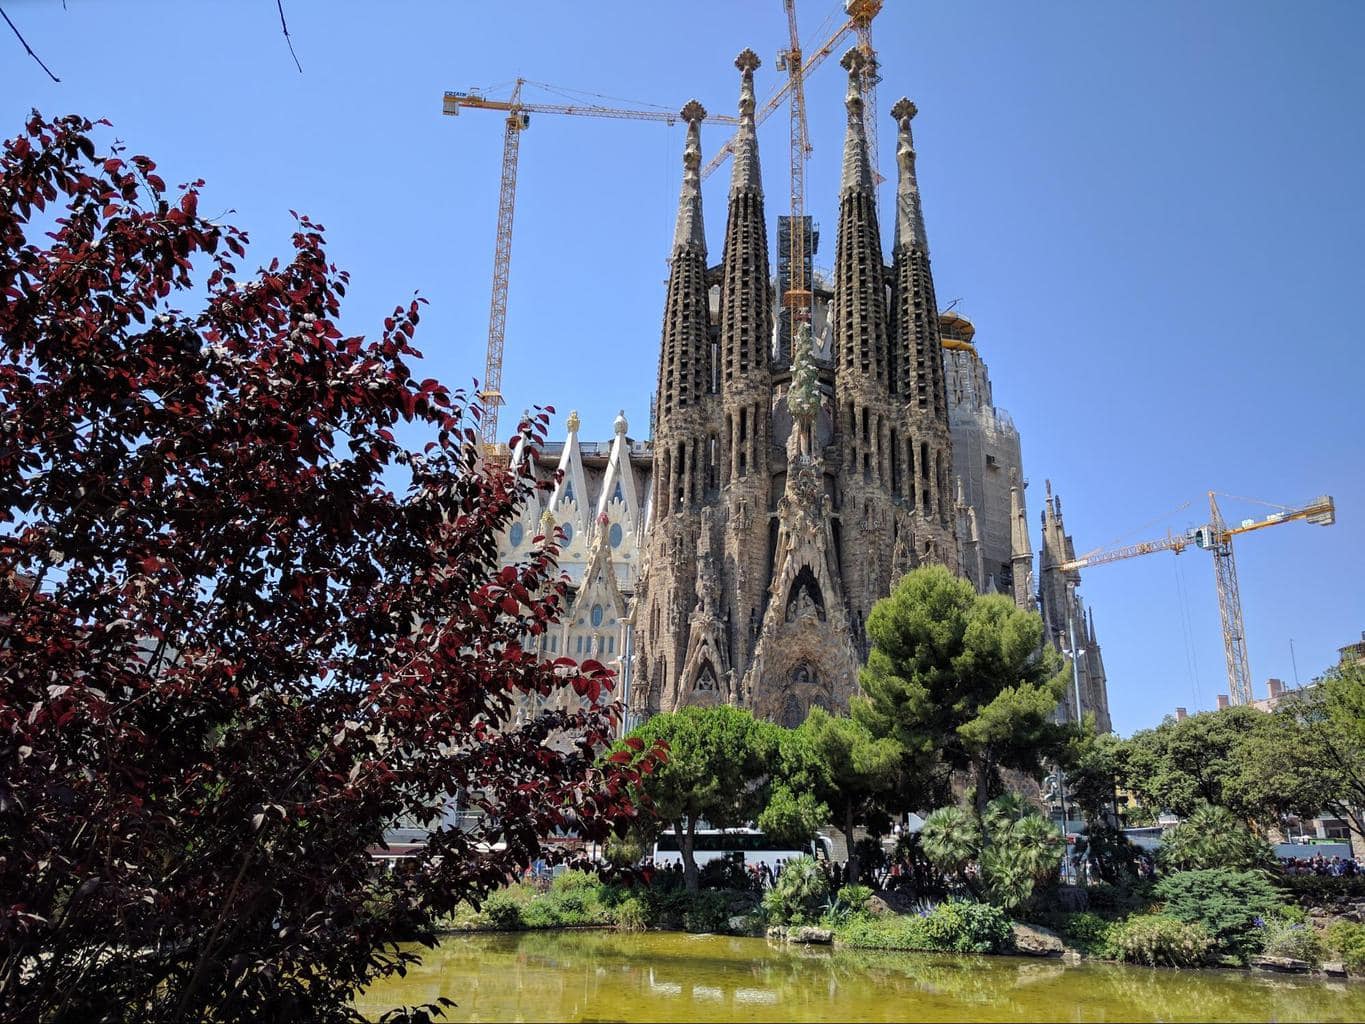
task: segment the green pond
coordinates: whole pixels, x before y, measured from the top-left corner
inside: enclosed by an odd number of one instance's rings
[[[451,936],[404,977],[374,985],[358,1002],[359,1009],[373,1019],[397,1005],[430,1002],[443,995],[460,1004],[445,1019],[455,1021],[1077,1021],[1365,1021],[1365,984],[1228,971],[1176,971],[1017,958],[833,950],[827,947],[780,947],[761,939],[660,932],[637,934],[579,931]]]

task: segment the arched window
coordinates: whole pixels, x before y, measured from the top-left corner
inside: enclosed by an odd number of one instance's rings
[[[610,546],[614,549],[619,547],[623,539],[623,531],[622,526],[618,523],[613,523],[610,527],[608,537]]]
[[[509,542],[514,547],[520,546],[524,538],[524,525],[520,522],[514,522],[509,531]]]
[[[572,523],[566,522],[560,525],[563,532],[563,544],[567,547],[572,541],[574,534]]]
[[[600,627],[603,621],[604,615],[604,608],[600,605],[594,605],[591,610],[590,617],[591,623],[593,627]]]

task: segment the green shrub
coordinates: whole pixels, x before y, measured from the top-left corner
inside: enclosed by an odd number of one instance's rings
[[[1056,913],[1044,916],[1040,922],[1055,931],[1068,947],[1074,948],[1088,958],[1110,960],[1119,958],[1119,951],[1114,942],[1114,935],[1117,923],[1094,911]]]
[[[1227,809],[1211,805],[1203,805],[1180,824],[1164,834],[1157,855],[1158,865],[1166,872],[1220,869],[1239,871],[1276,868],[1278,862],[1270,845]]]
[[[1115,926],[1112,938],[1119,956],[1127,962],[1152,966],[1191,967],[1203,963],[1213,946],[1213,940],[1200,924],[1186,922],[1161,914],[1136,915]]]
[[[1342,920],[1338,920],[1329,925],[1323,936],[1325,947],[1332,955],[1342,960],[1348,971],[1354,974],[1365,974],[1365,924],[1358,924]]]
[[[838,891],[831,906],[829,916],[838,921],[846,920],[850,915],[862,914],[866,904],[873,894],[873,890],[867,886],[859,884],[844,885]]]
[[[763,905],[771,922],[778,924],[805,924],[817,918],[828,897],[828,882],[821,867],[812,857],[802,856],[788,862],[773,887],[764,894]]]
[[[550,891],[556,893],[581,893],[600,890],[603,884],[599,876],[591,872],[576,870],[570,870],[557,875],[551,882]]]
[[[1091,886],[1086,890],[1090,909],[1102,915],[1119,916],[1128,916],[1135,912],[1144,912],[1150,906],[1152,885],[1144,880],[1133,879],[1120,884],[1102,883]]]
[[[634,897],[628,897],[613,907],[612,918],[615,928],[620,931],[631,932],[644,931],[648,926],[648,912],[644,904],[638,899]]]
[[[1324,943],[1316,928],[1310,924],[1296,923],[1286,919],[1273,918],[1265,921],[1261,930],[1262,953],[1269,956],[1292,958],[1314,964],[1320,963],[1323,959]]]
[[[1213,941],[1215,953],[1229,955],[1244,962],[1247,956],[1260,948],[1256,920],[1281,916],[1284,907],[1279,894],[1260,872],[1241,872],[1215,869],[1178,872],[1165,878],[1154,887],[1153,894],[1162,904],[1164,915],[1188,923],[1201,925]]]
[[[728,921],[728,898],[724,893],[712,890],[702,890],[692,897],[683,914],[683,925],[688,932],[699,933],[723,932],[726,928]]]
[[[502,930],[516,930],[522,928],[524,923],[521,904],[516,894],[509,890],[504,889],[490,894],[484,901],[479,914],[490,928]]]
[[[1304,906],[1327,906],[1365,901],[1365,875],[1348,876],[1327,876],[1301,875],[1283,877],[1279,882],[1293,900]]]
[[[852,948],[926,951],[933,949],[925,927],[926,918],[918,916],[887,915],[879,917],[867,915],[854,915],[835,928],[839,944]]]
[[[925,933],[931,948],[940,951],[982,953],[998,952],[1008,946],[1013,935],[1009,920],[1001,910],[993,905],[960,900],[950,900],[936,906],[923,920]]]

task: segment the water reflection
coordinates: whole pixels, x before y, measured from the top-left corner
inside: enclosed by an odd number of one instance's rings
[[[917,1020],[929,1021],[1310,1020],[1365,1020],[1365,985],[1206,971],[1154,971],[1105,965],[1064,966],[1058,961],[861,952],[812,947],[782,948],[757,939],[655,933],[559,932],[450,938],[405,977],[374,986],[358,1003],[373,1018],[396,1005],[433,1001],[442,994],[460,1004],[448,1017],[455,1021],[627,1020],[752,1021]]]

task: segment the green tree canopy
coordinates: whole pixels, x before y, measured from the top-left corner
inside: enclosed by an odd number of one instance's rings
[[[692,847],[700,820],[715,828],[737,827],[758,818],[767,800],[769,776],[779,749],[779,728],[754,718],[748,711],[726,705],[711,707],[687,707],[675,712],[655,715],[632,732],[649,750],[658,740],[668,743],[668,762],[644,778],[642,787],[660,819],[672,826],[678,835],[687,890],[697,892],[698,876]]]
[[[1052,721],[1068,678],[1061,656],[1044,643],[1041,617],[1019,609],[1004,595],[977,595],[969,582],[957,578],[942,566],[929,566],[907,573],[890,596],[875,604],[866,624],[872,647],[867,665],[859,672],[863,696],[852,701],[852,716],[875,736],[895,739],[904,750],[909,786],[901,795],[908,803],[923,805],[943,795],[943,772],[933,769],[969,770],[975,779],[978,814],[991,797],[1001,792],[1000,769],[1037,772],[1043,760],[1058,753],[1070,731]]]
[[[901,745],[889,738],[876,739],[864,725],[850,718],[834,717],[816,706],[796,732],[802,739],[797,741],[815,755],[817,769],[790,781],[811,783],[815,799],[826,806],[835,825],[844,833],[849,851],[849,880],[856,882],[860,876],[854,833],[855,823],[867,823],[875,816],[884,816],[887,802],[897,789],[902,756]]]

